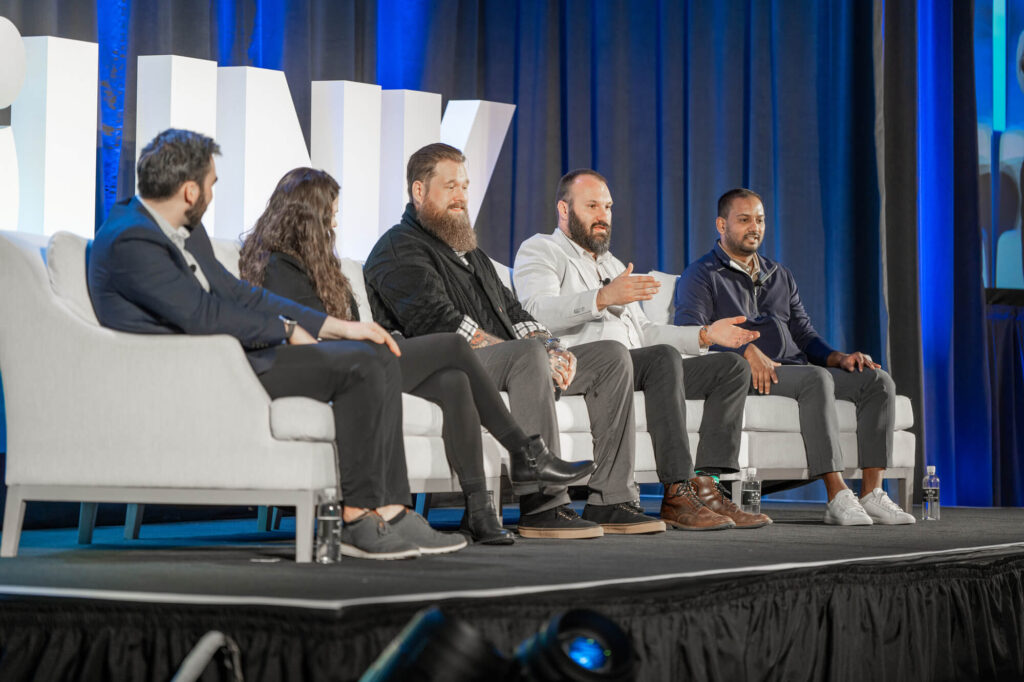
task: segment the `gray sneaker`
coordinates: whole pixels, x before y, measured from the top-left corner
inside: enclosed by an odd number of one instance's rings
[[[442,554],[457,551],[467,546],[467,539],[460,533],[444,533],[434,530],[422,516],[409,508],[395,520],[388,523],[393,533],[418,549],[420,554]]]
[[[345,556],[368,559],[387,560],[415,558],[420,555],[420,550],[393,530],[389,524],[375,512],[369,512],[355,521],[347,523],[343,526],[341,534],[341,553]]]

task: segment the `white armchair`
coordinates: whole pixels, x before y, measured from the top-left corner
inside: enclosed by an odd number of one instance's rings
[[[113,331],[99,326],[92,312],[85,281],[86,240],[67,234],[55,234],[44,253],[35,239],[8,232],[0,235],[0,365],[4,380],[7,424],[7,496],[0,556],[15,556],[27,500],[186,504],[277,505],[297,508],[296,560],[311,561],[313,509],[316,491],[335,486],[333,415],[327,405],[300,397],[271,401],[251,369],[238,342],[229,337],[141,336]]]

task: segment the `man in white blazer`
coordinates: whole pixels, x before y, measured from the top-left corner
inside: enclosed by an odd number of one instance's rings
[[[745,513],[725,496],[717,476],[737,471],[743,409],[751,378],[748,364],[733,353],[706,354],[712,343],[735,348],[752,341],[758,334],[738,327],[744,317],[723,319],[701,328],[654,324],[644,313],[639,301],[650,300],[661,285],[651,276],[632,274],[632,264],[624,265],[609,252],[612,224],[612,200],[605,178],[594,170],[580,169],[564,175],[556,193],[557,227],[551,234],[538,234],[524,241],[514,261],[515,289],[526,310],[569,346],[600,340],[617,340],[629,348],[633,364],[634,390],[644,390],[648,429],[652,439],[659,478],[666,487],[660,514],[667,524],[679,529],[702,530],[733,527],[754,528],[772,523],[766,515]],[[691,455],[686,429],[685,398],[705,400],[696,463]],[[696,356],[683,359],[681,353]]]

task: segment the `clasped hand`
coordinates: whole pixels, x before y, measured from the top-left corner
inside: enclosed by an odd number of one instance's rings
[[[554,384],[563,391],[567,389],[575,376],[577,363],[575,355],[567,350],[551,349],[548,353]]]

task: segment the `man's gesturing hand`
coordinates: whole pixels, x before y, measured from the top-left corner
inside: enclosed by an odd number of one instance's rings
[[[736,348],[756,340],[760,336],[759,332],[747,330],[737,326],[747,319],[742,316],[733,317],[720,319],[708,326],[706,335],[710,344],[732,348]]]
[[[348,321],[341,320],[330,315],[320,329],[320,338],[334,340],[340,339],[357,340],[364,340],[386,345],[396,356],[400,357],[401,353],[393,336],[385,331],[380,325],[374,322]]]
[[[858,371],[862,372],[864,368],[873,369],[881,369],[880,364],[874,362],[871,356],[859,351],[854,352],[849,354],[845,354],[838,351],[834,351],[828,357],[826,362],[827,366],[841,368],[848,372]]]
[[[623,305],[637,301],[650,300],[660,288],[660,283],[653,277],[646,275],[632,276],[633,264],[629,263],[624,272],[619,275],[608,284],[599,289],[596,300],[598,311],[612,305]]]
[[[548,351],[550,364],[552,372],[552,377],[556,385],[563,391],[567,389],[575,376],[576,368],[576,356],[567,350],[552,349]]]
[[[774,368],[781,365],[767,356],[754,345],[750,343],[744,352],[744,356],[750,365],[752,377],[752,384],[755,390],[764,395],[770,394],[771,383],[778,383],[778,378]]]

